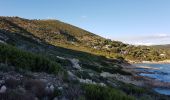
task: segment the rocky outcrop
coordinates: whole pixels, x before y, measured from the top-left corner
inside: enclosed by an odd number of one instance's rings
[[[81,70],[81,68],[79,64],[79,60],[74,58],[73,59],[69,59],[70,61],[73,65],[72,67],[77,69],[80,70]]]

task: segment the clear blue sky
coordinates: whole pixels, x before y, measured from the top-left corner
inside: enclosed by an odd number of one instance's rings
[[[165,44],[170,43],[170,0],[0,0],[0,16],[17,16],[32,19],[57,19],[77,26],[87,30],[104,37],[116,40],[119,40],[127,43],[138,44]]]

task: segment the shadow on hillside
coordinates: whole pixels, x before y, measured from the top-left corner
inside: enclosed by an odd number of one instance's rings
[[[56,46],[49,44],[46,42],[35,36],[31,33],[14,23],[10,21],[6,20],[5,21],[13,27],[22,31],[22,33],[13,33],[9,31],[5,30],[0,30],[0,34],[1,33],[10,39],[6,42],[12,45],[14,45],[20,48],[20,49],[24,49],[24,50],[36,53],[39,53],[45,55],[49,55],[54,57],[58,56],[62,56],[70,58],[76,58],[86,63],[95,64],[95,62],[99,62],[101,64],[108,64],[104,62],[106,61],[112,63],[116,63],[118,64],[125,63],[125,61],[121,61],[116,59],[107,59],[106,57],[92,54],[80,51],[70,49],[57,46]]]

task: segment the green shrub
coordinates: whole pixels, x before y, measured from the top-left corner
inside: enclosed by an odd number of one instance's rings
[[[97,72],[101,73],[102,71],[99,67],[99,66],[88,64],[82,63],[82,67],[88,69],[90,69]]]
[[[75,75],[79,77],[79,78],[86,79],[91,79],[91,76],[87,73],[89,72],[83,71],[78,71],[74,73],[76,74]]]
[[[39,55],[24,51],[18,49],[12,46],[1,44],[0,45],[0,63],[3,63],[9,66],[14,66],[16,70],[22,69],[24,70],[28,70],[37,72],[41,72],[43,71],[49,73],[58,73],[61,69],[61,67],[56,63],[43,56]]]
[[[131,96],[126,95],[126,94],[119,90],[108,87],[104,87],[97,85],[83,85],[83,87],[85,91],[85,95],[87,100],[135,100],[135,98]]]
[[[140,95],[144,93],[146,93],[146,92],[145,88],[138,87],[130,84],[125,84],[120,87],[120,88],[128,94],[135,94]]]

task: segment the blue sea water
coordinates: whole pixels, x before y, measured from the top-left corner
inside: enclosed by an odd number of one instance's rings
[[[170,89],[157,88],[154,89],[154,90],[159,93],[162,94],[166,95],[170,95]]]
[[[139,68],[139,70],[144,70],[142,71],[151,72],[149,73],[142,73],[139,75],[144,76],[156,79],[157,80],[159,80],[163,82],[170,82],[170,64],[147,64],[141,63],[143,64],[135,64],[135,66],[146,66],[151,67],[151,69]],[[170,89],[156,88],[154,90],[159,93],[161,94],[170,95]]]

